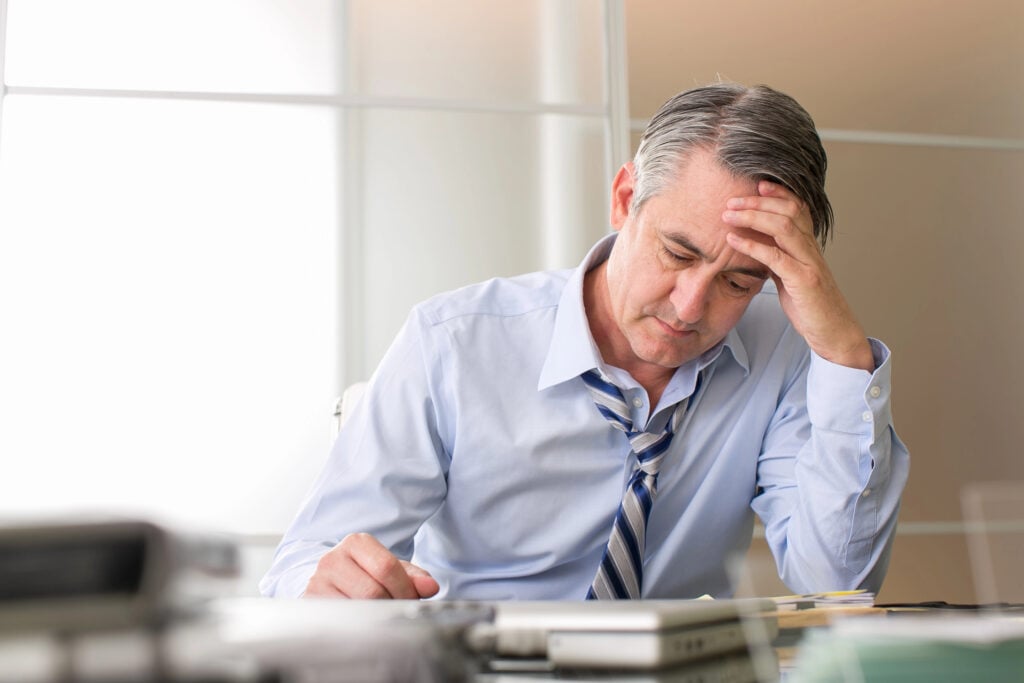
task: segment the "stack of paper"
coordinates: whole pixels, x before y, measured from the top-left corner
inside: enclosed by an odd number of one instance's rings
[[[855,606],[870,607],[874,605],[874,593],[864,590],[850,590],[846,591],[836,591],[796,595],[781,596],[773,598],[777,604],[777,608],[781,611],[787,610],[836,607],[848,607]]]

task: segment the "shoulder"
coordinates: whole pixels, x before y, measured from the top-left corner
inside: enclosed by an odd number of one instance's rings
[[[427,325],[445,324],[462,319],[492,318],[496,319],[523,316],[556,309],[567,281],[572,275],[572,270],[535,272],[512,277],[491,279],[434,296],[420,304],[414,309],[419,318]]]

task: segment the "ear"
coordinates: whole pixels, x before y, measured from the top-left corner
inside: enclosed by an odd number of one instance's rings
[[[620,168],[615,177],[612,184],[610,219],[611,227],[617,231],[621,229],[629,216],[634,190],[634,175],[635,171],[633,162],[628,162]]]

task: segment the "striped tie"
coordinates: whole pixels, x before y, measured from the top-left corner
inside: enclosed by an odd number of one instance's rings
[[[637,599],[641,597],[642,575],[647,520],[655,497],[658,472],[671,440],[676,419],[686,408],[686,400],[677,405],[676,411],[660,433],[635,431],[623,394],[618,387],[602,379],[598,373],[592,370],[581,375],[591,393],[599,411],[613,426],[626,434],[639,463],[629,481],[617,514],[600,566],[587,595],[587,599]]]

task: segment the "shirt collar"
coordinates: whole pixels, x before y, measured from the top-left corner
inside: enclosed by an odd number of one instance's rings
[[[579,266],[575,269],[562,292],[556,314],[553,331],[547,355],[538,383],[538,390],[542,390],[578,376],[601,365],[600,355],[592,336],[586,316],[583,299],[583,285],[585,273],[608,259],[617,234],[611,234],[602,239],[593,246]]]
[[[604,364],[593,338],[587,321],[583,298],[583,283],[586,272],[607,260],[618,233],[603,238],[593,246],[581,263],[573,272],[566,284],[559,301],[549,348],[538,382],[539,391],[576,377],[591,369],[605,370]],[[724,348],[728,348],[733,358],[743,369],[745,373],[749,373],[747,352],[737,331],[734,327],[720,343],[706,352],[699,358],[678,369],[693,374],[716,361]],[[696,365],[696,369],[686,369],[691,365]]]

